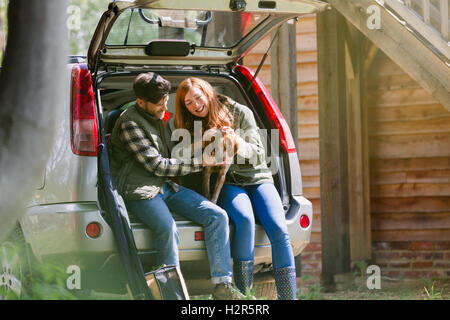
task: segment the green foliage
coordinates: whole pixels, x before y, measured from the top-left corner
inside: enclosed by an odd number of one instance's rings
[[[23,299],[56,300],[74,300],[78,298],[70,292],[66,287],[66,281],[68,276],[62,263],[56,262],[48,262],[44,263],[39,263],[35,266],[33,274],[31,278],[31,286],[29,291],[24,295]]]
[[[424,290],[426,294],[426,300],[441,300],[443,299],[442,294],[442,290],[438,292],[435,291],[435,284],[433,280],[425,279],[423,279],[424,283],[425,283]]]
[[[356,261],[354,262],[356,266],[359,270],[360,274],[359,274],[363,279],[365,276],[365,272],[367,268],[368,264],[366,261],[362,260],[360,261]],[[355,276],[357,275],[355,274],[354,274]]]
[[[106,0],[71,0],[67,12],[68,17],[67,20],[67,24],[69,31],[69,54],[74,55],[86,55],[90,41],[99,20],[103,12],[107,10],[108,5],[110,1]]]
[[[254,286],[251,290],[248,286],[246,289],[246,293],[245,296],[240,300],[263,300],[267,299],[263,297],[258,299],[256,296],[256,287]]]
[[[0,0],[0,63],[2,62],[5,48],[6,46],[6,39],[8,27],[7,26],[7,6],[8,0]]]
[[[12,300],[22,299],[23,300],[74,300],[78,298],[70,291],[66,287],[67,274],[62,263],[56,262],[48,262],[44,263],[37,263],[35,264],[31,275],[28,275],[29,279],[22,279],[23,285],[21,295],[19,298],[14,292],[10,291],[7,293],[0,287],[0,294],[7,299]],[[25,282],[29,284],[25,286]]]
[[[310,283],[312,282],[312,277],[308,275],[301,277],[301,283],[297,291],[297,299],[302,300],[320,300],[324,299],[323,293],[323,289],[319,282]]]

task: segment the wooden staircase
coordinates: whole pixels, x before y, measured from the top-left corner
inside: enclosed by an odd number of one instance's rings
[[[377,3],[393,15],[428,48],[433,51],[445,62],[448,67],[450,65],[449,27],[449,0],[435,0],[434,3],[429,0],[376,0]],[[440,7],[435,7],[436,3]]]
[[[341,14],[424,88],[450,112],[450,55],[449,34],[449,0],[328,0],[329,4]],[[376,8],[380,23],[380,28],[369,28],[367,22],[374,13],[373,8]]]

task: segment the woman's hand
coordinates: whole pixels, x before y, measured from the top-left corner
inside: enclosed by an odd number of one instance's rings
[[[223,133],[221,134],[235,135],[235,131],[230,127],[228,126],[224,126],[220,128],[220,131]]]

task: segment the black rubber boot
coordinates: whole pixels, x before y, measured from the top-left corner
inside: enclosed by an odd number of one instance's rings
[[[274,277],[276,285],[278,297],[279,300],[296,300],[296,272],[295,267],[287,267],[283,268],[274,269]]]
[[[253,261],[236,261],[236,259],[233,263],[233,267],[234,281],[237,288],[245,295],[247,295],[246,288],[250,288],[251,289],[253,281],[253,275],[254,265]]]

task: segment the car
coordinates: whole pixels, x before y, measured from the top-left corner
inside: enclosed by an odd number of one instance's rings
[[[195,76],[207,80],[217,91],[251,108],[261,130],[266,132],[267,149],[271,151],[267,159],[282,201],[294,255],[298,256],[310,241],[312,214],[312,203],[303,196],[301,172],[296,147],[287,123],[270,94],[254,71],[240,63],[247,53],[265,36],[290,19],[322,9],[326,4],[317,0],[279,1],[232,0],[228,1],[117,1],[110,3],[107,10],[100,19],[92,39],[86,59],[73,56],[68,66],[68,79],[71,89],[70,101],[60,107],[59,128],[41,183],[35,191],[34,197],[14,234],[1,245],[11,251],[11,243],[20,242],[32,258],[41,261],[52,260],[63,261],[64,265],[79,267],[81,280],[78,289],[125,293],[125,278],[118,251],[117,240],[98,197],[99,191],[98,145],[106,144],[116,119],[135,99],[132,88],[133,79],[140,73],[151,71],[159,73],[173,84],[168,106],[169,115],[174,113],[174,97],[177,86],[186,77]],[[174,213],[174,217],[180,234],[179,253],[181,270],[191,295],[211,292],[209,269],[202,230],[200,226]],[[271,249],[270,242],[262,227],[257,222],[255,240],[255,282],[261,295],[273,298],[276,291],[271,271]],[[154,267],[156,250],[151,231],[130,212],[128,213],[135,244],[144,270],[149,271]],[[22,254],[14,251],[1,257],[3,279],[0,285],[19,294],[24,281],[25,265],[18,265],[20,260],[11,258]],[[198,177],[192,176],[182,180],[191,188],[198,189]],[[231,234],[235,227],[230,223]]]

